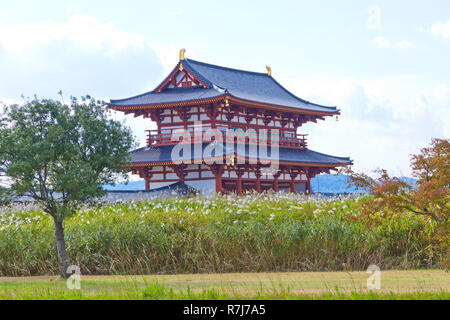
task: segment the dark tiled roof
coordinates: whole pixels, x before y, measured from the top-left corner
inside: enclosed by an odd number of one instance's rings
[[[319,164],[342,165],[352,163],[349,157],[337,157],[317,152],[307,149],[283,148],[279,148],[279,161],[284,162],[312,163]],[[172,161],[171,153],[175,145],[164,145],[166,146],[144,147],[131,152],[131,156],[130,163],[143,163],[164,162],[168,162]],[[220,147],[222,154],[216,154],[213,148],[211,153],[212,157],[229,155],[235,153],[239,156],[249,158],[254,158],[258,156],[252,152],[252,146],[245,145],[245,151],[241,152],[236,145],[232,149],[227,149],[226,145],[221,145]],[[195,145],[191,143],[191,157],[182,155],[184,160],[192,159],[197,160],[201,159],[203,153],[198,155],[195,152]],[[211,143],[202,143],[202,150],[204,150]],[[265,159],[269,159],[272,155],[270,154],[271,148],[268,146],[269,157]]]
[[[184,88],[166,89],[161,92],[152,91],[147,93],[126,99],[116,100],[111,100],[110,106],[134,106],[160,104],[178,102],[184,102],[219,97],[222,95],[227,94],[238,99],[265,104],[297,109],[322,112],[333,113],[338,111],[336,107],[329,107],[311,103],[298,97],[291,93],[279,84],[273,77],[263,73],[252,72],[224,67],[205,63],[193,60],[187,59],[179,62],[195,76],[208,86],[208,88],[197,87],[188,89]]]
[[[158,198],[162,196],[187,196],[194,195],[199,191],[179,181],[169,184],[169,185],[149,190],[144,190],[144,181],[142,181],[142,188],[138,190],[108,190],[107,193],[101,200],[105,202],[129,201],[134,200],[138,201],[142,200]]]
[[[172,161],[172,150],[177,145],[163,145],[157,146],[145,147],[135,150],[130,153],[131,157],[130,162],[133,163],[161,162],[168,162]],[[191,148],[191,157],[186,156],[182,154],[181,157],[186,160],[190,158],[194,160],[198,160],[202,159],[203,151],[207,145],[211,143],[202,143],[202,153],[199,155],[196,154],[195,150],[195,144],[188,144]],[[215,152],[211,152],[212,156],[215,157]],[[223,154],[227,154],[225,152],[225,148],[223,148]]]
[[[338,157],[325,154],[314,151],[307,149],[283,148],[279,148],[279,155],[280,161],[291,162],[307,163],[334,164],[334,165],[349,164],[351,161],[349,157]],[[267,149],[270,151],[270,148]]]
[[[189,88],[170,88],[166,89],[159,93],[151,92],[143,94],[130,98],[118,100],[111,100],[111,105],[119,106],[140,105],[159,104],[163,104],[179,102],[184,101],[186,102],[194,100],[208,99],[218,97],[224,94],[212,88],[191,87]]]
[[[186,59],[184,65],[190,70],[195,70],[194,75],[199,74],[217,86],[225,90],[233,96],[240,99],[267,104],[289,107],[308,110],[327,112],[333,112],[337,111],[337,107],[327,107],[311,103],[298,97],[291,93],[283,87],[271,76],[266,73],[262,73],[246,71],[209,64],[193,60]]]

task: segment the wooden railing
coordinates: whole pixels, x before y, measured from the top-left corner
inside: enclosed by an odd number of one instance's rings
[[[294,137],[274,135],[270,136],[270,132],[265,138],[263,135],[258,136],[255,131],[253,134],[249,133],[246,134],[242,131],[236,131],[234,134],[234,139],[235,143],[257,144],[259,139],[259,144],[265,143],[270,145],[277,140],[280,147],[286,147],[306,149],[307,147],[307,143],[306,134],[298,134]],[[147,137],[147,146],[164,145],[173,145],[181,142],[190,143],[197,143],[214,141],[214,138],[209,138],[204,135],[194,135],[192,128],[189,130],[190,138],[185,141],[183,135],[178,132],[174,133],[172,129],[163,129],[160,135],[157,130],[145,130],[148,132]],[[223,136],[223,142],[227,142],[226,132],[222,132]]]

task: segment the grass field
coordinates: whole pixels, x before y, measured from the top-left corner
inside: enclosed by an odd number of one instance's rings
[[[444,271],[436,270],[417,270],[413,271],[395,270],[381,272],[381,289],[371,291],[367,289],[366,282],[369,275],[365,272],[325,272],[269,273],[201,274],[137,276],[81,276],[81,290],[67,290],[66,282],[54,276],[28,277],[0,277],[0,299],[441,299],[450,300],[450,274]]]
[[[159,199],[138,203],[93,204],[84,206],[76,215],[65,221],[65,235],[70,264],[78,265],[84,275],[186,274],[197,273],[276,272],[366,270],[371,263],[383,269],[439,269],[439,263],[446,252],[433,243],[434,223],[423,217],[404,212],[393,218],[381,212],[375,223],[359,217],[364,197],[315,198],[294,194],[274,194],[251,194],[241,197],[227,196]],[[0,208],[0,276],[17,276],[58,275],[58,265],[55,253],[55,239],[52,219],[38,207],[31,205],[17,205]]]
[[[69,290],[65,282],[57,277],[58,269],[55,253],[55,242],[52,220],[36,205],[16,205],[0,208],[0,299],[445,299],[450,300],[450,273],[439,270],[440,262],[447,252],[433,241],[435,224],[423,217],[405,213],[392,216],[380,212],[374,221],[369,221],[359,214],[366,197],[315,198],[281,193],[277,194],[249,194],[242,197],[229,196],[157,199],[153,201],[86,205],[65,222],[65,235],[70,264],[81,267],[81,290]],[[381,289],[369,291],[366,284],[369,274],[364,271],[371,263],[381,268]]]

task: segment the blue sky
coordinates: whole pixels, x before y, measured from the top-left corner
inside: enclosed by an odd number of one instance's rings
[[[355,169],[369,171],[378,167],[386,168],[397,175],[409,175],[409,154],[417,152],[434,137],[450,137],[450,1],[444,1],[179,1],[37,1],[1,0],[0,8],[0,101],[15,102],[23,94],[27,96],[54,97],[60,88],[67,95],[91,94],[102,99],[121,98],[151,90],[177,62],[179,48],[187,48],[187,57],[207,62],[255,71],[265,71],[266,63],[272,67],[274,77],[295,94],[313,102],[337,106],[343,111],[339,123],[332,119],[302,127],[300,132],[309,134],[309,145],[311,149],[336,155],[349,156],[355,161]],[[126,117],[126,123],[132,127],[139,141],[144,144],[144,129],[154,126],[147,121]]]

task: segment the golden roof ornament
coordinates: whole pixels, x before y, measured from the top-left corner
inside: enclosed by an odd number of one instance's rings
[[[186,50],[184,48],[180,50],[179,55],[179,60],[185,60],[185,56],[184,55]]]
[[[266,65],[266,68],[268,76],[271,76],[272,75],[272,71],[270,66]]]

